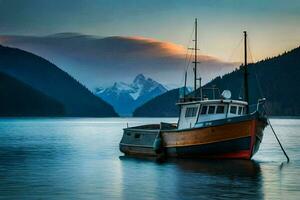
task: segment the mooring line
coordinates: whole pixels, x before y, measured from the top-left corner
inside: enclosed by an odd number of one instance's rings
[[[268,122],[273,133],[277,141],[280,146],[280,147],[286,158],[287,159],[287,163],[289,163],[290,160],[288,156],[281,143],[276,133],[275,134],[275,130],[274,130],[272,125],[268,117],[267,118]]]

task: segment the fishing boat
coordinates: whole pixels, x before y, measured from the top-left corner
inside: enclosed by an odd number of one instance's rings
[[[264,109],[262,109],[265,99],[258,99],[254,109],[250,109],[249,102],[249,97],[247,61],[247,32],[244,30],[244,49],[243,84],[244,92],[243,99],[231,99],[231,92],[228,90],[223,91],[219,98],[210,99],[202,95],[201,79],[197,77],[197,66],[198,62],[197,57],[197,19],[195,20],[194,59],[194,91],[187,95],[185,93],[177,104],[180,110],[178,123],[174,124],[167,123],[153,124],[132,127],[128,127],[123,130],[123,136],[119,145],[120,151],[127,155],[181,157],[218,158],[241,159],[251,159],[258,150],[263,138],[263,134],[264,128],[268,125],[268,121]],[[198,88],[197,81],[201,83]],[[186,77],[185,79],[185,89],[186,87]]]

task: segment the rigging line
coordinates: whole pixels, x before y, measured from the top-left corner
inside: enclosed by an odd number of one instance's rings
[[[256,83],[258,87],[258,92],[259,90],[260,97],[265,97],[263,91],[260,81],[258,77],[258,75],[255,67],[254,66],[252,67],[255,77]]]
[[[184,81],[185,77],[185,71],[186,73],[188,69],[191,62],[191,60],[192,54],[190,53],[189,55],[187,52],[186,56],[187,54],[186,58],[187,57],[185,64],[184,72],[182,78],[181,83]]]
[[[253,57],[250,45],[251,43],[249,36],[248,37],[248,49],[250,56],[252,64],[253,62],[254,64],[254,57]]]
[[[186,66],[188,63],[188,50],[186,50],[186,52],[184,62],[184,69],[181,80],[181,83],[183,83],[185,75],[185,72],[187,67]]]
[[[190,57],[188,57],[189,53],[189,48],[188,48],[190,45],[192,41],[192,37],[195,30],[195,29],[194,25],[191,33],[188,39],[187,45],[186,46],[186,50],[184,62],[184,67],[185,65],[184,71],[182,77],[181,83],[183,83],[183,82],[185,78],[185,74],[190,64],[190,62],[189,64],[190,60],[191,54]]]
[[[186,66],[187,63],[186,62],[188,57],[189,51],[191,49],[188,48],[190,45],[192,41],[192,36],[195,30],[195,29],[194,25],[191,33],[188,39],[188,41],[186,47],[185,61],[184,65]]]
[[[255,68],[253,66],[253,72],[254,70],[255,77],[259,92],[261,97],[264,97],[263,91],[258,77],[257,73]]]
[[[190,49],[187,48],[186,58],[187,58],[185,62],[185,67],[183,75],[183,80],[185,76],[185,74],[188,70],[191,63],[192,53],[189,53]],[[190,41],[189,45],[191,43]]]
[[[193,53],[189,54],[189,58],[186,66],[185,71],[187,71],[191,63],[191,59],[193,54],[191,54]]]
[[[184,80],[185,76],[185,72],[187,72],[191,63],[192,54],[193,53],[189,54],[189,56],[187,64],[185,68],[183,80]]]
[[[229,58],[228,58],[226,62],[231,62],[232,59],[237,50],[241,45],[243,41],[243,38],[241,38],[235,47],[232,51]],[[241,96],[241,93],[243,89],[243,86],[242,81],[241,83],[238,96]],[[241,60],[239,63],[239,66],[243,65],[242,64]]]
[[[258,77],[258,74],[255,67],[253,66],[252,68],[254,73],[256,82],[258,89],[260,97],[261,98],[265,97],[264,94],[263,89],[262,91],[262,86]],[[250,45],[251,44],[250,39],[249,37],[248,43],[249,51],[252,61],[253,64],[254,62],[254,57],[253,57]],[[265,111],[268,112],[267,110],[269,110],[264,106]]]
[[[229,59],[228,57],[227,62],[230,62],[234,54],[238,48],[241,44],[243,40],[243,38],[241,39],[240,40],[231,53]]]
[[[263,91],[259,80],[257,72],[255,67],[252,67],[255,77],[256,82],[258,87],[259,93],[261,98],[264,97]],[[249,52],[252,63],[254,63],[254,59],[251,49],[251,39],[252,38],[248,37],[248,52]]]
[[[190,64],[191,56],[193,54],[189,54],[189,56],[185,65],[184,72],[183,70],[183,75],[181,81],[182,84],[185,78],[185,73],[186,73],[188,69]]]
[[[252,67],[255,77],[255,78],[258,88],[260,96],[260,97],[264,97],[264,95],[261,84],[258,77],[258,74],[255,67]],[[254,57],[253,57],[250,45],[251,44],[250,39],[250,37],[248,41],[249,45],[248,43],[249,48],[249,52],[252,60],[252,63],[254,63]]]
[[[257,72],[255,67],[252,67],[252,68],[254,72],[255,78],[258,88],[260,96],[260,97],[264,97],[263,91],[259,80]],[[250,41],[251,38],[248,38],[248,48],[249,48],[248,50],[253,64],[254,63],[254,59],[251,49],[251,45],[250,47],[251,43],[251,39]]]

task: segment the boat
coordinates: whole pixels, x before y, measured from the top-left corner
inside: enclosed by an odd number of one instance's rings
[[[166,157],[184,157],[235,159],[251,159],[258,150],[263,138],[263,133],[264,129],[268,124],[267,116],[263,108],[266,98],[258,99],[254,109],[249,104],[249,99],[247,55],[247,32],[243,31],[244,41],[244,49],[243,82],[244,94],[242,99],[231,99],[231,92],[228,90],[223,91],[220,97],[209,99],[203,95],[201,84],[201,78],[197,78],[197,66],[198,62],[197,57],[197,18],[195,21],[195,31],[194,48],[191,49],[194,51],[194,91],[186,95],[186,80],[187,72],[185,78],[184,94],[177,104],[180,111],[177,123],[173,124],[169,123],[151,124],[124,128],[122,138],[119,144],[120,151],[127,155],[145,156]],[[200,86],[197,88],[197,81],[200,81]]]

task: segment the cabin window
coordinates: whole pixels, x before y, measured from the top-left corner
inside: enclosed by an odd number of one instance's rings
[[[237,108],[237,106],[231,106],[230,109],[230,113],[232,114],[236,114]]]
[[[243,110],[243,107],[240,106],[238,110],[238,115],[242,115],[243,111],[242,113]]]
[[[209,106],[208,113],[209,114],[214,114],[215,110],[215,106]]]
[[[185,117],[195,117],[197,113],[198,107],[188,107],[186,110]]]
[[[216,114],[217,112],[217,114],[221,114],[224,113],[225,109],[225,107],[226,106],[221,105],[217,106]]]
[[[201,115],[205,115],[207,111],[207,106],[202,106],[201,113]]]

